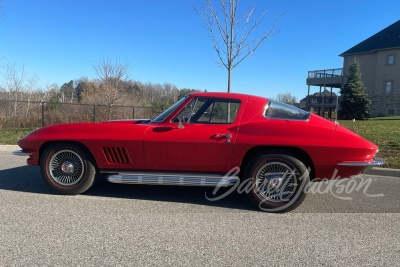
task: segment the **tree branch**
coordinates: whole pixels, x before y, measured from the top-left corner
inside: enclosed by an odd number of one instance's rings
[[[254,53],[266,39],[278,33],[274,31],[278,21],[284,13],[284,11],[276,18],[272,26],[268,32],[258,37],[251,39],[256,29],[260,25],[269,10],[264,10],[253,24],[251,19],[256,9],[256,4],[252,5],[249,11],[237,16],[239,0],[215,0],[214,5],[211,0],[205,0],[205,6],[201,6],[201,13],[195,8],[196,13],[201,17],[207,30],[210,31],[214,48],[222,65],[227,68],[229,72],[239,64],[246,58]],[[220,42],[222,42],[224,48],[221,49]]]

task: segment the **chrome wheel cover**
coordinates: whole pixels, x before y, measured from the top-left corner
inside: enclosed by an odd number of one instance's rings
[[[290,166],[281,162],[273,161],[265,164],[260,167],[256,174],[255,179],[254,187],[257,194],[265,200],[273,202],[278,202],[289,201],[295,193],[297,188],[299,185],[299,181],[300,175],[296,168]]]
[[[49,161],[49,165],[48,170],[50,176],[52,180],[63,186],[72,186],[78,183],[82,179],[84,172],[84,164],[83,160],[80,155],[73,151],[65,149],[58,151],[52,155]]]

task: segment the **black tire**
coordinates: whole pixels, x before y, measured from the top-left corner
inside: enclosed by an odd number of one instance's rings
[[[281,151],[275,151],[268,153],[260,153],[251,160],[245,169],[243,182],[251,183],[251,190],[247,190],[247,195],[251,202],[262,210],[269,212],[286,212],[294,209],[300,205],[304,200],[306,196],[305,190],[304,190],[310,179],[309,171],[301,160],[294,155]]]
[[[82,193],[88,190],[94,183],[97,177],[96,164],[90,152],[86,149],[78,145],[67,143],[55,143],[46,148],[41,157],[40,162],[40,167],[42,178],[47,186],[53,191],[59,194],[74,195]]]

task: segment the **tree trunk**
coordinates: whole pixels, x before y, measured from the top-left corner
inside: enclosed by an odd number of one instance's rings
[[[109,104],[108,116],[108,120],[111,120],[112,118],[112,111],[113,105],[111,104]]]
[[[228,93],[232,92],[231,91],[231,75],[232,69],[231,64],[229,64],[228,73]],[[228,118],[227,119],[227,123],[230,123],[230,103],[228,103],[227,108],[227,114]]]
[[[229,94],[231,91],[231,74],[232,70],[231,66],[229,66],[228,71],[228,90],[227,90]]]

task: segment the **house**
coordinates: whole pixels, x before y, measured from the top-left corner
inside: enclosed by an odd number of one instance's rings
[[[322,107],[324,107],[324,111],[328,111],[328,117],[331,118],[331,113],[335,110],[337,102],[337,95],[336,93],[326,89],[322,92],[317,92],[313,94],[308,95],[307,97],[302,99],[298,104],[298,107],[306,111],[308,106],[311,111],[320,115],[322,114]],[[321,105],[323,101],[324,105]]]
[[[317,70],[308,72],[308,77],[306,81],[308,86],[308,92],[307,97],[300,101],[301,107],[305,105],[305,110],[314,112],[320,116],[326,117],[325,116],[327,110],[328,118],[332,119],[332,112],[336,111],[337,103],[337,94],[333,92],[334,87],[338,92],[341,87],[343,83],[343,73],[342,69],[331,69],[327,70]],[[319,92],[310,95],[311,86],[315,86],[319,87]],[[331,90],[327,90],[328,87]]]
[[[308,90],[308,95],[306,99],[310,97],[310,90],[311,86],[319,86],[321,92],[326,92],[326,88],[340,88],[346,82],[346,78],[349,74],[349,68],[355,59],[359,62],[364,84],[366,88],[365,92],[372,101],[370,108],[370,114],[372,117],[379,116],[396,116],[400,115],[400,20],[351,48],[339,55],[343,58],[343,69],[309,71],[307,80]],[[310,102],[311,98],[306,102],[306,109],[310,110],[311,108],[323,111],[327,109],[332,110],[333,106],[328,103],[323,101],[323,95],[322,94],[315,104]]]

